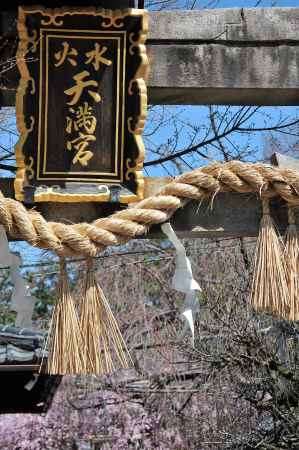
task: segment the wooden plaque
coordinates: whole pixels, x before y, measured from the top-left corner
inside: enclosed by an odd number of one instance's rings
[[[147,13],[142,10],[131,9],[123,10],[106,10],[93,8],[65,8],[52,10],[39,7],[20,7],[18,22],[19,42],[17,62],[21,77],[17,95],[17,120],[20,136],[16,149],[17,171],[15,186],[16,199],[26,202],[52,201],[71,202],[94,201],[114,201],[126,203],[143,198],[143,174],[144,146],[141,137],[145,121],[147,105],[146,87],[144,79],[147,69],[147,58],[144,44],[147,32]]]

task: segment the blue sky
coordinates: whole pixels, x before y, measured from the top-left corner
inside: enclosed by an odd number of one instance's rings
[[[229,8],[240,7],[247,8],[260,7],[258,8],[265,7],[274,7],[272,6],[281,7],[299,7],[298,1],[294,0],[260,0],[262,1],[256,0],[197,0],[195,8],[197,9],[204,8]],[[176,4],[175,8],[186,5],[187,0],[178,0]],[[189,0],[189,4],[192,4],[194,2],[191,0]]]
[[[251,120],[246,123],[247,128],[255,127],[256,128],[270,127],[283,120],[288,123],[299,115],[299,107],[261,107]],[[207,106],[194,106],[174,107],[167,107],[169,114],[178,114],[178,121],[189,123],[196,127],[203,127],[202,131],[193,143],[194,146],[201,141],[206,133],[205,126],[208,127],[210,123]],[[257,133],[236,134],[230,135],[229,138],[233,145],[243,148],[249,146],[252,151],[252,155],[246,159],[250,161],[260,160],[264,159],[264,153],[266,146],[266,139],[270,132],[255,132]],[[151,117],[153,113],[150,112],[144,135],[147,150],[151,150],[152,144],[160,145],[164,142],[165,153],[170,146],[167,145],[172,136],[174,131],[174,127],[170,125],[161,127],[157,133],[147,143],[147,134],[151,129]],[[189,146],[190,141],[188,125],[180,129],[176,150],[179,151]],[[155,176],[168,175],[167,171],[173,165],[164,165],[164,169],[160,166],[152,166],[146,175]],[[220,159],[220,155],[213,146],[200,148],[200,149],[212,159]],[[195,161],[191,159],[185,158],[186,161],[198,166],[207,164],[209,161],[201,158],[197,155]],[[280,133],[273,133],[274,136],[281,139],[285,142],[287,138]],[[152,155],[148,152],[147,159],[157,159],[157,156]],[[223,112],[226,107],[222,106],[219,107],[215,106],[214,110],[218,109]],[[230,147],[229,142],[224,139],[223,144]],[[232,111],[237,111],[240,107],[231,107]],[[273,150],[279,151],[279,146]],[[184,170],[189,170],[187,165]]]
[[[263,107],[261,113],[254,116],[254,123],[255,127],[259,127],[268,126],[278,120],[280,116],[288,117],[292,118],[297,116],[299,112],[299,107]],[[198,0],[196,8],[204,7],[208,4],[210,8],[215,6],[217,8],[222,8],[245,7],[243,8],[255,7],[257,0],[222,0],[218,1]],[[207,107],[197,106],[185,106],[183,115],[186,120],[198,125],[207,123],[206,111]],[[255,153],[256,159],[262,159],[264,155],[263,152],[265,144],[266,133],[258,133],[252,134],[250,144]],[[299,0],[280,0],[276,1],[266,0],[262,0],[257,7],[270,7],[274,5],[278,7],[299,7]],[[171,137],[171,127],[164,126],[155,136],[155,143],[158,144],[165,142]],[[177,151],[185,148],[188,144],[187,133],[182,130],[180,140],[177,146]],[[158,176],[166,172],[158,165],[157,167],[151,167],[148,174]],[[244,145],[247,138],[238,134],[235,138],[238,145]],[[198,157],[196,163],[203,164],[206,162]],[[186,0],[182,0],[178,4],[186,4]],[[148,121],[146,131],[150,129],[150,125]]]
[[[239,0],[220,0],[217,5],[216,7],[219,8],[223,8],[242,7],[246,8],[255,7],[257,0],[243,0],[245,1]],[[299,7],[298,1],[294,0],[279,0],[275,1],[267,0],[262,0],[258,6],[259,7],[270,7],[274,5],[274,6],[281,7]]]

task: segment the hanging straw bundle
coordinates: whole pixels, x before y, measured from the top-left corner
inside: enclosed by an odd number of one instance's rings
[[[288,218],[289,224],[286,232],[285,241],[285,257],[287,269],[287,280],[290,298],[290,309],[288,319],[294,321],[299,320],[299,266],[298,268],[299,260],[299,246],[297,229],[295,219],[294,209],[289,204],[288,213]]]
[[[52,374],[86,374],[86,365],[82,353],[83,343],[78,316],[74,302],[72,298],[68,282],[65,261],[62,257],[60,264],[60,268],[61,276],[59,288],[59,297],[56,303],[53,314],[49,331],[48,345],[49,351],[48,356],[47,373]]]
[[[111,310],[108,302],[102,290],[96,280],[94,271],[91,260],[89,260],[86,281],[80,307],[80,322],[82,334],[84,338],[84,343],[83,350],[84,360],[87,361],[87,373],[101,374],[110,373],[115,369],[113,358],[117,359],[122,368],[128,368],[132,361],[116,321]]]
[[[286,265],[281,242],[278,236],[272,219],[270,213],[269,200],[265,198],[262,201],[262,207],[263,215],[261,221],[259,235],[258,237],[254,261],[254,271],[251,295],[251,303],[253,308],[257,311],[269,312],[283,318],[287,318],[290,310],[290,297],[288,287],[286,272]]]

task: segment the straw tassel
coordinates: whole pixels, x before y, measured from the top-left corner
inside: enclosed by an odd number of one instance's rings
[[[289,224],[286,232],[285,241],[285,257],[287,268],[287,279],[289,291],[290,299],[290,309],[288,317],[290,321],[295,321],[299,320],[299,266],[298,268],[299,260],[299,247],[298,236],[295,218],[294,208],[289,204],[288,211],[288,220]]]
[[[80,323],[82,334],[84,338],[83,354],[87,364],[87,373],[100,374],[110,373],[115,370],[114,359],[116,359],[122,368],[128,368],[132,361],[116,321],[111,310],[108,302],[102,290],[96,280],[92,261],[90,258],[87,263],[88,265],[85,286],[80,305]]]
[[[61,275],[59,287],[59,296],[54,309],[49,332],[48,345],[48,354],[47,373],[52,374],[86,374],[86,365],[82,356],[83,341],[80,328],[79,319],[74,302],[72,298],[69,286],[66,268],[65,258],[61,258],[60,263],[60,273]]]
[[[287,280],[286,269],[286,264],[283,252],[281,241],[278,236],[272,219],[270,214],[269,199],[263,197],[262,202],[262,207],[263,215],[261,221],[259,235],[258,237],[254,261],[254,271],[251,295],[251,303],[253,308],[257,311],[268,312],[276,315],[282,318],[288,318],[290,309],[290,298]]]

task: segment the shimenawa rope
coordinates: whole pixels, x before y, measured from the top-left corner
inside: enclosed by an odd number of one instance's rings
[[[184,206],[189,200],[194,199],[200,201],[206,198],[210,198],[221,192],[258,193],[264,197],[272,197],[279,196],[294,206],[299,204],[299,173],[293,170],[278,168],[263,164],[253,164],[236,161],[225,163],[215,163],[178,176],[155,196],[147,198],[137,203],[133,207],[117,212],[108,218],[100,218],[91,223],[81,223],[68,225],[56,222],[47,222],[35,209],[27,210],[20,202],[0,196],[0,222],[11,236],[25,240],[35,246],[56,252],[60,256],[83,255],[87,257],[91,257],[102,251],[106,246],[123,244],[133,238],[146,233],[150,225],[166,222],[176,210]]]
[[[253,164],[233,161],[226,163],[215,163],[177,177],[156,195],[145,199],[137,203],[132,207],[118,212],[106,218],[99,218],[90,224],[86,223],[67,225],[56,222],[48,222],[34,209],[28,210],[20,202],[5,198],[0,191],[0,222],[11,236],[25,240],[34,246],[54,251],[60,256],[62,263],[60,290],[60,298],[57,302],[50,327],[48,369],[48,373],[102,373],[113,369],[112,353],[116,354],[118,360],[122,367],[127,367],[129,359],[124,342],[104,294],[97,284],[95,277],[89,268],[80,307],[80,320],[68,286],[64,257],[82,254],[89,259],[110,245],[120,245],[135,237],[146,234],[150,225],[164,223],[180,208],[190,200],[213,199],[218,192],[258,193],[262,201],[263,213],[257,245],[251,303],[256,310],[268,311],[287,319],[295,320],[299,317],[298,297],[299,293],[298,270],[299,245],[294,216],[290,208],[299,204],[299,174],[295,170],[278,168],[263,164]],[[287,250],[285,257],[270,215],[269,198],[279,196],[287,202],[289,207],[289,226],[287,236]]]

